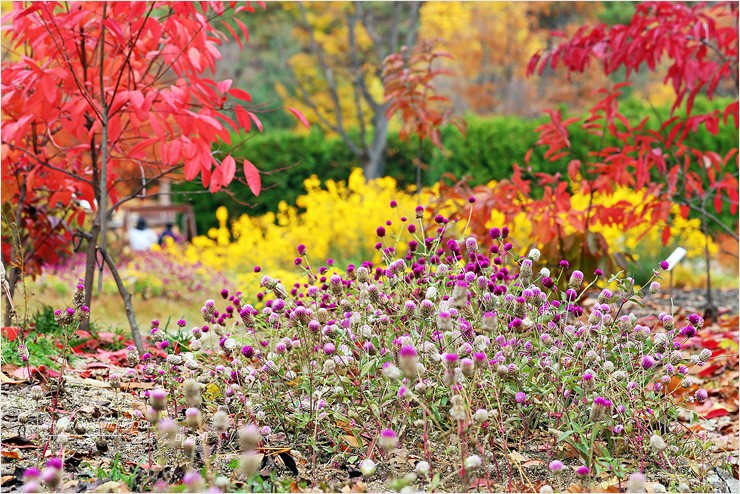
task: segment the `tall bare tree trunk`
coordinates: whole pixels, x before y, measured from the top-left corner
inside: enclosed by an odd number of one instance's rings
[[[373,119],[374,133],[372,143],[368,150],[368,158],[364,166],[364,173],[367,180],[383,177],[385,161],[384,161],[387,146],[388,122],[384,112],[386,105],[382,105],[379,110],[374,115]]]

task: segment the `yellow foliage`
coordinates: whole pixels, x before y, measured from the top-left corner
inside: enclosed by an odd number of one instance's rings
[[[296,247],[300,244],[307,245],[309,262],[322,265],[328,258],[335,258],[345,265],[350,262],[359,263],[367,258],[380,263],[380,253],[372,248],[377,240],[376,228],[392,217],[393,225],[386,228],[400,237],[406,226],[399,218],[405,214],[412,222],[415,206],[429,201],[431,194],[428,190],[416,195],[413,188],[399,192],[395,179],[387,177],[366,181],[360,169],[354,169],[346,182],[329,180],[322,186],[315,174],[304,181],[306,193],[298,198],[296,208],[283,202],[279,204],[278,212],[255,216],[243,215],[232,222],[230,228],[219,218],[220,226],[206,236],[196,237],[186,250],[184,255],[192,262],[199,261],[207,266],[230,273],[235,273],[238,286],[253,293],[259,290],[259,282],[264,272],[281,279],[288,289],[294,282],[305,282],[305,277],[292,261],[297,257]],[[391,199],[398,203],[394,219],[389,206]],[[264,271],[258,274],[251,271],[256,264]],[[390,243],[398,248],[405,247],[399,243]],[[386,242],[395,242],[389,234]],[[230,235],[232,242],[223,243]]]

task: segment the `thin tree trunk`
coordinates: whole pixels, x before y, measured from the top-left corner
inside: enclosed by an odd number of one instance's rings
[[[87,241],[84,284],[85,286],[85,299],[84,304],[92,310],[92,300],[93,286],[97,261],[97,241],[99,234],[100,227],[98,221],[98,217],[96,217],[93,223],[91,230],[85,234]],[[81,329],[88,330],[89,326],[89,320],[81,322]]]
[[[124,283],[113,261],[105,248],[101,247],[99,249],[104,260],[107,265],[116,284],[122,299],[123,299],[126,311],[126,315],[131,329],[131,333],[136,347],[140,353],[144,353],[144,348],[142,338],[138,328],[138,324],[136,318],[133,306],[131,301],[132,297],[130,292],[126,288]]]
[[[374,134],[372,143],[368,153],[368,159],[364,166],[364,173],[367,180],[383,177],[385,161],[384,160],[387,146],[388,126],[388,121],[384,114],[385,108],[385,104],[378,109],[373,118],[374,130]]]

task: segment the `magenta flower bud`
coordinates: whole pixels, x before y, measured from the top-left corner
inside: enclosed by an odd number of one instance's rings
[[[515,396],[515,401],[519,404],[523,404],[525,403],[527,398],[525,393],[520,391],[521,392],[517,392]]]
[[[409,345],[404,345],[406,346],[401,347],[399,351],[399,357],[404,357],[406,358],[415,357],[418,355],[417,351],[413,346]]]
[[[665,260],[664,260],[660,262],[660,265],[661,269],[666,270],[668,270],[670,266],[669,267],[669,263]]]
[[[585,477],[589,475],[590,473],[590,469],[586,466],[585,465],[580,467],[576,470],[576,474],[581,477]]]
[[[561,260],[559,263],[559,267],[564,268],[562,269],[567,269],[570,265],[568,261],[566,260]]]
[[[297,247],[297,251],[300,256],[305,256],[306,254],[306,246],[303,244],[299,244]]]
[[[60,470],[63,468],[63,464],[61,459],[57,457],[52,457],[47,461],[46,466],[50,468],[54,468],[58,470]]]
[[[383,237],[386,235],[386,229],[382,226],[378,226],[376,230],[376,232],[377,236],[382,238]]]
[[[489,236],[493,239],[497,239],[501,237],[501,231],[499,228],[495,227],[492,227],[489,232]]]

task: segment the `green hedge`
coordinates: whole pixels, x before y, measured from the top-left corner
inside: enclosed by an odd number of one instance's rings
[[[192,203],[197,211],[197,225],[200,233],[215,225],[214,210],[221,205],[226,205],[232,215],[247,213],[253,215],[276,210],[279,201],[284,200],[291,204],[304,192],[303,181],[312,174],[317,174],[322,181],[328,179],[345,180],[353,167],[361,167],[362,163],[353,155],[340,139],[325,137],[316,126],[309,135],[299,135],[289,131],[269,131],[262,135],[251,136],[231,153],[237,158],[247,158],[262,171],[263,191],[256,199],[244,183],[232,183],[228,192],[191,194],[187,192],[203,190],[199,182],[175,185],[173,189],[185,193],[175,195],[179,201]],[[554,162],[545,161],[543,157],[544,149],[535,146],[537,135],[534,129],[547,118],[532,120],[508,116],[484,117],[469,116],[466,138],[453,128],[446,129],[442,136],[447,150],[443,154],[425,142],[421,150],[422,161],[428,165],[422,176],[424,185],[435,184],[446,171],[458,176],[468,175],[473,185],[510,176],[514,162],[523,164],[523,159],[529,148],[535,148],[530,163],[534,171],[556,172],[565,170],[567,159]],[[418,141],[401,142],[397,133],[390,133],[386,161],[386,174],[395,177],[401,186],[416,184],[416,170],[412,162],[419,151]],[[699,149],[714,150],[722,154],[737,146],[737,134],[733,124],[722,128],[716,136],[703,129],[689,136],[688,144]],[[590,149],[597,149],[601,144],[600,140],[580,129],[577,124],[570,127],[574,152],[585,159]],[[631,122],[636,122],[648,115],[654,115],[654,111],[629,98],[620,108]],[[697,111],[706,111],[713,108],[723,109],[730,100],[700,101],[695,106]],[[669,112],[668,107],[656,110],[661,119],[666,119]],[[653,129],[659,126],[657,118],[651,118]],[[233,142],[237,143],[245,137],[234,136]],[[221,151],[228,152],[228,146],[220,145]]]

